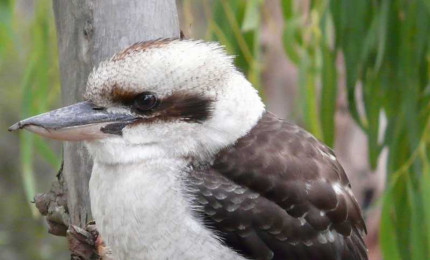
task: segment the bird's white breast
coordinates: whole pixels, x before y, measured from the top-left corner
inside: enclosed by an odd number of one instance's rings
[[[200,259],[243,259],[234,252],[222,245],[212,233],[192,215],[191,201],[185,194],[184,187],[181,180],[187,163],[183,160],[165,159],[153,159],[145,162],[130,164],[106,164],[95,161],[90,184],[91,209],[102,238],[111,249],[116,260],[143,259],[147,260],[168,259]]]

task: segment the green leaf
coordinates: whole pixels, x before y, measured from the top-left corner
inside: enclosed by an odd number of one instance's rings
[[[23,118],[46,111],[51,104],[48,102],[52,97],[54,92],[58,100],[58,67],[56,48],[56,40],[52,12],[48,0],[40,0],[35,2],[35,15],[29,27],[31,34],[31,42],[28,53],[21,53],[26,59],[26,65],[21,83],[21,106],[20,117]],[[28,133],[20,133],[20,159],[22,167],[22,172],[23,184],[27,199],[30,201],[34,198],[36,184],[33,170],[34,154],[35,148],[39,152],[43,159],[58,167],[58,163],[54,163],[54,160],[58,160],[51,149],[39,139]],[[31,208],[34,216],[37,216],[37,211],[32,205]]]
[[[420,181],[421,186],[422,196],[422,203],[424,214],[424,220],[426,229],[425,234],[430,234],[430,164],[429,160],[426,155],[428,154],[426,149],[424,145],[421,148],[421,159],[423,163],[423,173],[421,177],[421,183]],[[426,240],[427,244],[426,245],[428,251],[430,248],[430,238],[427,236]]]
[[[19,136],[20,142],[20,155],[21,171],[21,175],[23,180],[23,184],[26,197],[28,203],[32,212],[33,216],[38,216],[39,214],[36,208],[31,205],[31,201],[33,201],[35,194],[36,187],[33,170],[33,155],[32,151],[33,143],[33,135],[27,132],[20,132]]]
[[[387,17],[391,14],[389,13],[391,1],[389,0],[382,0],[381,9],[379,17],[378,40],[378,47],[375,68],[377,72],[381,67],[385,52],[385,48],[387,41],[388,25],[389,17]]]
[[[36,150],[40,156],[54,168],[59,168],[61,162],[61,158],[59,155],[55,154],[51,147],[48,146],[46,142],[39,137],[35,137],[37,138],[34,138],[34,142]]]
[[[323,131],[323,140],[328,146],[333,147],[334,142],[335,130],[335,123],[334,119],[336,110],[337,86],[337,82],[336,59],[336,54],[330,51],[328,47],[324,42],[322,45],[322,58],[323,62],[322,67],[322,81],[321,104],[321,123]]]
[[[244,32],[246,32],[258,29],[260,25],[260,9],[261,1],[259,0],[248,0],[246,4],[245,15],[242,23],[241,30]]]
[[[369,160],[371,168],[375,169],[377,164],[377,160],[380,152],[380,147],[378,142],[379,130],[379,124],[381,100],[380,90],[380,86],[379,81],[374,74],[371,75],[374,77],[368,76],[366,83],[363,83],[364,95],[364,99],[366,116],[368,121],[368,126],[366,130],[368,138]]]
[[[294,14],[294,1],[290,0],[285,0],[281,1],[282,14],[283,14],[285,20],[288,20],[292,18]]]
[[[356,87],[359,77],[360,65],[362,61],[363,41],[366,37],[366,29],[370,27],[368,16],[371,4],[369,0],[364,0],[360,1],[335,1],[329,6],[331,6],[334,23],[334,27],[336,28],[336,41],[337,46],[341,47],[343,51],[345,63],[346,79],[348,106],[351,114],[361,128],[365,128],[368,126],[366,120],[358,111],[356,101]]]
[[[422,209],[423,211],[422,204],[420,198],[419,190],[413,185],[410,174],[407,183],[407,189],[409,201],[411,216],[410,242],[411,248],[411,260],[417,260],[428,259],[427,254],[428,257],[426,246],[426,237],[424,232],[422,232],[423,225],[422,224],[423,214]]]
[[[396,237],[395,225],[392,212],[393,210],[393,199],[391,190],[387,190],[383,196],[383,203],[381,211],[381,215],[379,235],[379,240],[382,251],[383,259],[397,260],[401,260],[397,245]]]
[[[296,40],[296,36],[298,32],[300,25],[300,20],[301,19],[297,18],[295,19],[291,19],[287,21],[286,20],[284,26],[285,28],[283,34],[282,41],[283,39],[283,46],[287,56],[290,60],[291,62],[297,66],[300,62],[300,58],[299,54],[300,50],[300,46]]]
[[[311,57],[307,53],[303,53],[301,57],[299,68],[299,81],[300,94],[302,99],[302,103],[303,119],[305,124],[305,128],[311,132],[317,139],[322,139],[321,127],[319,122],[319,118],[317,110],[317,95],[315,87],[316,75],[316,68],[314,62]]]

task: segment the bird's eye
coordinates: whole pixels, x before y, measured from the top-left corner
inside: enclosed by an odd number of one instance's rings
[[[155,95],[151,93],[145,92],[136,96],[134,99],[133,105],[135,109],[142,112],[150,110],[154,108],[158,105],[158,101]]]

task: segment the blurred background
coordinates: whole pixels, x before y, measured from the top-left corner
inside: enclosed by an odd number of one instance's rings
[[[430,147],[430,88],[429,84],[430,68],[430,2],[426,0],[234,0],[178,0],[177,5],[183,34],[188,38],[219,41],[236,58],[235,63],[259,91],[269,110],[281,117],[299,124],[334,149],[351,180],[354,192],[362,206],[368,227],[367,243],[370,259],[417,260],[430,259],[430,157],[427,151]],[[51,0],[0,0],[0,213],[0,259],[69,259],[65,238],[48,235],[45,222],[31,202],[35,194],[49,190],[61,162],[61,146],[27,133],[9,134],[6,128],[18,120],[60,106],[60,92],[55,28]]]

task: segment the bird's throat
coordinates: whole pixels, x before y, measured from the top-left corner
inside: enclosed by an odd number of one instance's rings
[[[126,259],[208,259],[207,255],[221,256],[225,257],[229,252],[218,241],[211,232],[204,227],[192,214],[192,199],[188,197],[182,180],[186,177],[186,169],[188,162],[182,159],[156,159],[138,163],[113,165],[95,162],[90,183],[91,208],[98,228],[102,237],[111,249],[117,260]]]

